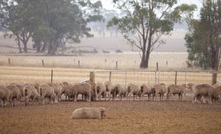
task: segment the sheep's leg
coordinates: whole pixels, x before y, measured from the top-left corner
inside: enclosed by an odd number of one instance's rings
[[[0,99],[2,107],[4,107],[4,101],[1,99]]]
[[[25,98],[25,106],[27,106],[29,101],[29,97],[27,95]]]

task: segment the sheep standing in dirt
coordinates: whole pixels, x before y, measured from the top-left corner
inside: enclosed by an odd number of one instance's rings
[[[11,91],[4,86],[2,85],[0,85],[0,101],[3,107],[6,107],[7,103],[8,102],[12,104],[11,95]]]
[[[22,95],[18,87],[14,85],[9,85],[5,87],[11,91],[12,107],[13,106],[15,106],[15,101],[20,101],[20,100],[22,96]]]
[[[157,84],[153,86],[154,96],[154,100],[157,100],[157,95],[161,96],[160,97],[160,100],[163,100],[163,97],[167,90],[166,89],[166,84],[162,83],[158,84]]]
[[[71,88],[72,92],[73,90],[74,97],[74,101],[77,101],[78,95],[81,94],[83,95],[81,96],[85,96],[85,100],[87,101],[91,101],[91,94],[92,92],[91,85],[87,83],[76,83],[78,84],[74,84]]]
[[[40,87],[40,94],[42,101],[43,104],[45,104],[45,99],[49,99],[49,102],[54,103],[55,102],[56,94],[54,93],[54,89],[50,86],[47,84],[42,84]]]
[[[142,84],[140,88],[139,97],[140,95],[141,100],[144,100],[144,95],[147,94],[148,96],[148,101],[149,101],[152,94],[154,94],[154,92],[151,86],[146,84]]]
[[[96,83],[90,80],[88,80],[81,83],[87,83],[91,85],[91,101],[96,101],[97,97],[96,90],[95,92],[96,88],[95,90],[96,86]]]
[[[192,84],[190,88],[191,88],[191,89],[194,94],[192,102],[195,103],[202,103],[200,102],[202,97],[207,98],[210,104],[212,104],[212,97],[218,97],[218,96],[215,91],[215,88],[208,84],[202,84],[196,85]],[[204,98],[203,103],[206,103]]]
[[[95,91],[97,95],[97,100],[101,100],[101,97],[102,95],[106,95],[106,88],[105,88],[105,85],[99,82],[98,83],[96,83]],[[105,97],[105,96],[104,96]],[[106,98],[105,98],[106,99]]]
[[[20,90],[21,96],[23,96],[23,86],[25,85],[16,83],[14,83],[9,84],[15,86]]]
[[[116,98],[118,96],[120,99],[121,101],[123,97],[126,97],[126,89],[121,86],[123,85],[119,84],[116,84],[114,87],[114,91],[117,92],[115,94]]]
[[[106,84],[104,84],[106,88],[106,94],[108,97],[110,101],[111,97],[112,95],[112,101],[114,98],[114,90],[112,82],[108,81],[106,82],[104,83]]]
[[[35,85],[29,84],[30,85],[26,85],[23,87],[23,91],[25,103],[26,107],[29,103],[31,99],[33,103],[36,99],[40,104],[40,94],[38,93],[38,89],[36,89]]]
[[[180,101],[181,99],[182,101],[182,97],[185,92],[185,85],[175,85],[173,84],[168,86],[167,95],[167,99],[169,100],[171,95],[178,95]]]
[[[61,85],[60,84],[52,83],[46,83],[54,89],[54,92],[56,95],[57,102],[61,101],[61,96],[63,92],[63,89]]]
[[[133,100],[135,100],[135,99],[139,94],[140,90],[138,86],[134,84],[130,83],[129,85],[128,83],[127,92],[127,99],[130,100],[130,97],[133,96]]]
[[[74,111],[72,114],[71,118],[74,119],[103,119],[106,115],[105,116],[106,109],[103,107],[97,107],[99,108],[93,107],[82,107],[84,108],[80,108],[75,110]]]
[[[212,100],[214,102],[218,102],[219,103],[220,102],[221,92],[221,85],[216,85],[215,88],[214,95],[213,93]],[[213,85],[213,87],[214,87],[214,86]]]

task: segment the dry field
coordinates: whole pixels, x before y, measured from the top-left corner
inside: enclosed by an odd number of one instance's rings
[[[221,104],[215,104],[210,105],[206,104],[192,104],[190,100],[187,100],[182,102],[178,101],[151,102],[143,101],[112,101],[90,102],[63,102],[56,104],[42,105],[34,104],[27,106],[20,104],[14,107],[10,107],[0,108],[0,133],[3,134],[53,134],[57,133],[58,134],[62,133],[69,134],[105,134],[136,134],[159,133],[172,134],[176,133],[207,134],[220,134],[221,130]],[[72,120],[70,117],[72,112],[77,108],[85,106],[90,107],[105,107],[107,111],[105,119],[101,120],[96,119],[92,120],[85,119],[81,120]]]
[[[123,134],[166,133],[171,134],[176,133],[219,134],[221,131],[221,104],[215,104],[210,105],[206,104],[191,104],[191,95],[181,102],[176,100],[166,101],[149,102],[145,101],[109,101],[87,102],[73,102],[63,101],[57,104],[50,104],[46,105],[32,104],[26,107],[22,102],[14,107],[8,106],[4,108],[0,107],[0,134],[52,134],[57,133],[74,134],[78,133],[83,134],[88,134],[92,133],[99,134]],[[134,53],[126,52],[119,54],[114,53],[108,54],[102,54],[75,56],[54,56],[52,57],[44,56],[16,55],[13,53],[18,50],[13,48],[11,55],[9,50],[1,49],[1,53],[7,51],[10,53],[0,55],[0,84],[8,84],[12,82],[24,83],[43,82],[51,82],[51,70],[53,70],[53,82],[60,82],[64,81],[71,82],[77,82],[88,79],[91,71],[95,72],[95,78],[96,82],[104,82],[110,80],[110,75],[112,83],[118,83],[123,84],[134,83],[139,85],[145,83],[153,84],[160,82],[164,82],[168,84],[174,83],[175,74],[175,70],[186,70],[186,63],[187,53],[181,52],[166,52],[162,53],[156,52],[151,54],[150,61],[150,70],[138,70],[140,58],[139,53]],[[71,113],[77,108],[86,106],[98,107],[102,106],[107,109],[107,116],[102,120],[74,120],[70,119]],[[205,72],[178,72],[177,76],[178,84],[191,82],[196,83],[211,83],[211,73]],[[156,62],[159,62],[159,70],[168,70],[172,72],[160,72],[148,71],[156,69]],[[1,41],[0,45],[7,45],[8,41]],[[113,70],[111,75],[109,69],[116,69],[116,61],[118,70]],[[44,67],[42,67],[42,60],[44,60]],[[10,64],[7,62],[10,57]],[[128,69],[133,71],[123,71]]]
[[[137,52],[125,52],[121,53],[114,53],[106,54],[102,53],[94,54],[85,54],[81,56],[40,56],[42,55],[35,56],[31,56],[31,54],[25,54],[27,55],[20,54],[4,55],[0,55],[0,64],[1,66],[5,66],[9,65],[8,60],[10,57],[10,66],[21,66],[42,67],[42,59],[44,62],[44,67],[56,67],[75,68],[79,68],[102,69],[135,69],[139,69],[140,58],[140,54]],[[171,69],[176,70],[182,70],[187,69],[186,61],[187,59],[187,53],[185,52],[154,52],[150,55],[149,70],[155,70],[156,68],[156,63],[158,63],[159,69],[162,70],[167,70]]]

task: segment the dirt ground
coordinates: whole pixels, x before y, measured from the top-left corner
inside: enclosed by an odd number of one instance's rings
[[[184,133],[217,134],[221,132],[221,104],[192,104],[191,101],[175,101],[159,101],[155,102],[151,101],[150,102],[144,101],[111,101],[89,102],[73,102],[63,101],[57,104],[48,104],[46,105],[32,104],[28,106],[24,106],[24,104],[19,104],[13,108],[9,106],[0,108],[0,134],[5,134],[57,134],[55,133],[74,134],[78,133],[83,134],[95,133],[98,134],[122,134],[167,133],[171,134],[174,133]],[[78,120],[73,120],[70,118],[72,113],[76,108],[85,107],[97,107],[104,106],[107,110],[105,119],[100,120],[98,119],[90,120],[86,119]]]

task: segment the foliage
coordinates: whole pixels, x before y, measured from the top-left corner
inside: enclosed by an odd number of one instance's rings
[[[169,35],[173,28],[174,23],[181,21],[183,17],[182,14],[186,14],[191,15],[193,10],[195,10],[195,6],[183,5],[174,8],[174,6],[178,2],[175,0],[128,0],[122,1],[118,0],[114,0],[115,5],[120,9],[126,12],[126,15],[121,17],[115,17],[108,23],[108,27],[116,26],[126,40],[130,42],[131,45],[135,46],[141,50],[141,59],[140,68],[148,68],[149,57],[151,52],[160,45],[166,43],[161,37],[164,35]]]
[[[88,0],[1,0],[0,3],[1,8],[0,13],[0,22],[2,26],[13,32],[14,36],[15,34],[19,43],[20,40],[24,46],[24,52],[27,52],[27,43],[31,37],[34,42],[33,48],[37,48],[37,52],[44,52],[48,47],[48,54],[53,55],[56,53],[57,49],[60,44],[64,44],[70,39],[77,43],[81,42],[80,41],[81,37],[85,36],[88,37],[93,37],[90,33],[90,28],[86,27],[88,22],[102,19],[102,17],[99,13],[99,9],[102,5],[100,1],[92,3]],[[95,13],[92,16],[91,13]]]
[[[200,19],[198,20],[192,20],[192,23],[189,24],[192,29],[186,34],[185,38],[186,42],[186,47],[187,45],[189,55],[188,58],[190,64],[197,65],[206,68],[211,68],[218,71],[220,55],[219,49],[220,51],[221,41],[221,12],[221,2],[219,1],[211,1],[207,3],[206,3],[201,10],[200,15]]]

